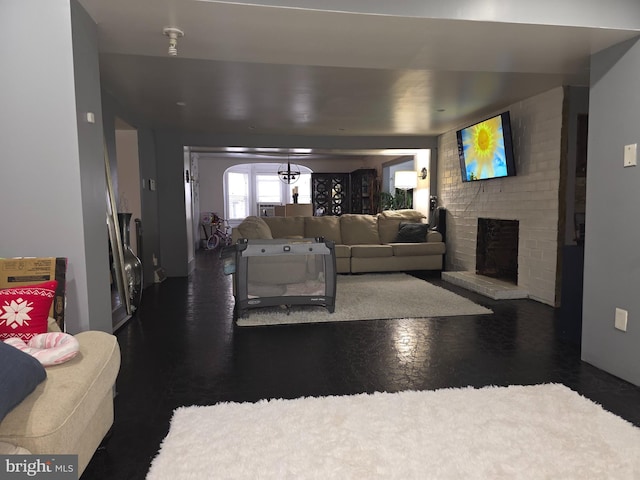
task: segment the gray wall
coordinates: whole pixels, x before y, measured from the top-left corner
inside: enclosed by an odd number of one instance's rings
[[[185,201],[184,151],[182,141],[179,134],[168,131],[156,131],[154,138],[156,147],[157,185],[158,212],[159,216],[158,231],[160,240],[160,253],[162,265],[168,276],[186,276],[191,271],[188,256],[188,244],[187,229],[185,223],[186,208]]]
[[[73,333],[90,328],[111,331],[111,316],[107,241],[105,187],[101,140],[102,134],[95,26],[74,1],[64,0],[3,0],[0,6],[4,38],[9,39],[0,50],[0,62],[3,72],[0,76],[0,96],[3,106],[0,110],[0,157],[2,164],[0,179],[0,221],[3,226],[0,256],[59,256],[68,258],[66,323],[69,332]],[[95,113],[96,124],[84,123],[88,111]]]
[[[640,166],[623,168],[623,149],[626,144],[640,143],[640,90],[637,83],[640,78],[640,40],[636,39],[611,48],[592,57],[592,70],[589,115],[589,130],[586,217],[582,355],[583,360],[639,386],[640,384],[640,297],[638,293],[640,274]],[[614,329],[615,307],[627,309],[629,322],[627,333]]]

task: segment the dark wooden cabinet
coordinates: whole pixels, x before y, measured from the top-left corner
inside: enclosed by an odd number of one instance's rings
[[[338,216],[349,212],[350,208],[349,201],[349,173],[312,173],[312,197],[313,211],[315,216],[330,215],[334,215]]]
[[[360,169],[350,173],[350,192],[351,204],[350,213],[365,214],[374,214],[378,213],[377,173],[375,169]]]
[[[314,215],[318,216],[325,215],[334,215],[338,216],[347,213],[376,214],[378,209],[378,199],[377,174],[375,169],[360,169],[350,173],[312,173],[312,199]]]

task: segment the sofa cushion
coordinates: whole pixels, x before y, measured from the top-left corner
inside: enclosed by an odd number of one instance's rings
[[[46,371],[39,361],[30,355],[6,343],[0,342],[0,382],[3,392],[0,396],[0,421],[17,405],[23,401],[46,377]]]
[[[351,246],[343,245],[335,245],[335,257],[338,258],[349,258],[351,255]]]
[[[360,214],[345,214],[340,217],[340,225],[342,240],[344,244],[351,245],[375,245],[380,244],[378,229],[377,217],[372,215]]]
[[[391,245],[355,245],[351,247],[351,254],[352,258],[357,257],[361,258],[388,257],[393,257],[393,249]]]
[[[299,216],[297,217],[265,217],[264,220],[271,230],[272,237],[275,239],[292,238],[303,238],[305,234],[304,229],[304,217]]]
[[[399,229],[400,224],[402,220],[398,218],[388,218],[379,213],[378,218],[378,232],[380,243],[391,243],[396,240]]]
[[[397,257],[418,256],[441,255],[445,253],[446,247],[444,243],[440,242],[426,242],[422,243],[403,243],[391,244],[393,251],[393,255]]]
[[[317,217],[304,217],[304,231],[307,238],[323,237],[327,240],[331,240],[337,244],[341,244],[345,243],[342,239],[340,225],[340,217],[334,216],[321,216]]]
[[[52,280],[46,282],[25,286],[7,288],[0,290],[0,341],[13,337],[18,337],[25,341],[29,340],[35,335],[47,332],[49,312],[55,295],[58,281]]]
[[[395,242],[398,243],[415,243],[426,242],[429,225],[424,223],[401,223]]]
[[[248,216],[237,227],[242,238],[249,239],[273,239],[271,230],[265,221],[261,217],[253,216]]]
[[[410,209],[401,209],[399,210],[387,210],[383,211],[380,215],[386,218],[393,218],[401,220],[408,222],[421,222],[426,216],[421,212],[416,210]]]

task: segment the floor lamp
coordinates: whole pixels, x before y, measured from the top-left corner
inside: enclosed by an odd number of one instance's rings
[[[418,175],[417,171],[407,171],[399,170],[394,172],[394,186],[396,189],[400,189],[404,191],[404,198],[402,208],[408,208],[407,197],[409,195],[409,191],[411,191],[417,187]]]

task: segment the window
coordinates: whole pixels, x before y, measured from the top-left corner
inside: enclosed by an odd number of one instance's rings
[[[249,206],[248,202],[249,194],[249,190],[248,186],[249,176],[247,172],[227,172],[226,179],[227,188],[226,191],[228,192],[226,209],[228,213],[225,218],[244,218],[249,215]]]
[[[267,174],[258,174],[255,176],[256,182],[256,197],[258,203],[281,203],[282,183],[277,175]]]
[[[287,184],[281,181],[277,173],[278,163],[257,163],[236,165],[226,170],[224,179],[225,197],[225,218],[229,219],[231,225],[237,224],[241,220],[250,215],[258,215],[258,203],[283,205],[287,203],[293,203],[293,188],[298,187],[298,203],[311,203],[311,169],[299,165],[301,175],[295,183]]]

